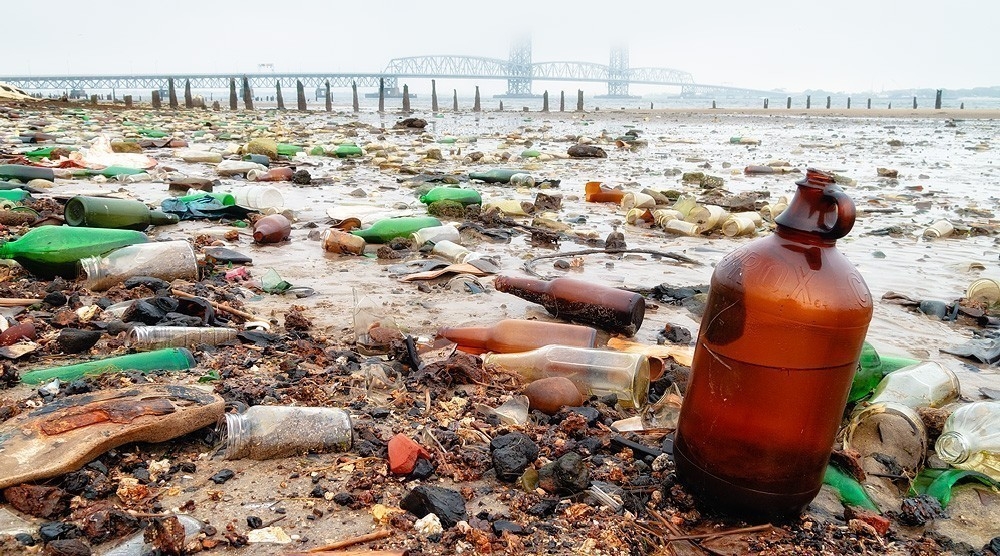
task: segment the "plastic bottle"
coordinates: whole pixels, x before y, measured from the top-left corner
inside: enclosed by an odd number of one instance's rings
[[[585,201],[590,202],[599,202],[616,203],[620,204],[626,193],[624,190],[608,188],[598,181],[590,181],[585,184]]]
[[[435,187],[419,197],[420,202],[427,204],[439,201],[446,200],[458,202],[464,205],[478,204],[482,204],[482,197],[478,192],[472,189],[457,188],[451,187]]]
[[[342,143],[333,150],[333,155],[339,158],[343,158],[358,157],[364,154],[362,149],[354,143]]]
[[[614,393],[624,408],[640,408],[647,403],[651,364],[661,364],[660,360],[641,354],[571,346],[549,345],[527,352],[502,354],[488,353],[482,357],[484,367],[494,366],[517,373],[528,381],[557,376],[569,378],[584,396],[603,396]],[[654,375],[660,370],[655,368]]]
[[[715,267],[692,363],[692,371],[679,420],[674,449],[678,478],[721,508],[756,519],[797,515],[818,494],[841,420],[873,310],[871,294],[856,268],[836,248],[836,240],[846,235],[854,225],[855,209],[852,200],[834,183],[833,175],[809,168],[788,208],[778,219],[776,233],[751,242],[724,257]]]
[[[351,233],[362,238],[369,243],[385,243],[396,237],[406,237],[423,228],[442,225],[439,219],[432,217],[397,217],[377,221],[367,228],[358,230],[352,230]]]
[[[352,444],[352,422],[349,414],[343,409],[318,407],[268,406],[253,406],[241,414],[227,413],[219,423],[220,437],[225,447],[224,459],[248,458],[258,460],[278,458],[307,453],[342,452],[349,450]]]
[[[471,172],[468,174],[469,178],[485,182],[486,183],[509,183],[511,176],[519,173],[523,173],[523,170],[509,169],[503,169],[497,168],[482,172]]]
[[[58,276],[75,280],[79,273],[78,262],[83,258],[102,255],[118,248],[148,242],[147,236],[141,231],[61,226],[43,226],[29,230],[19,239],[0,244],[0,258],[15,260],[37,277],[48,279]]]
[[[510,216],[527,216],[534,211],[534,204],[529,201],[520,201],[513,199],[502,199],[495,201],[487,202],[482,205],[482,210],[484,213],[494,208],[496,208],[505,215]]]
[[[503,353],[514,353],[528,351],[551,344],[581,347],[595,347],[597,339],[597,330],[586,326],[530,320],[506,319],[489,326],[475,327],[443,327],[438,330],[438,335],[458,344],[458,350],[478,355],[486,352]]]
[[[942,432],[935,445],[935,452],[943,461],[957,468],[981,472],[1000,482],[1000,403],[992,401],[980,401],[960,406],[947,419]]]
[[[268,182],[292,181],[291,180],[295,172],[293,168],[285,166],[286,167],[278,167],[270,168],[265,171],[255,170],[247,171],[247,181]]]
[[[620,202],[620,207],[626,211],[635,208],[639,208],[650,209],[656,206],[655,198],[645,193],[627,192],[622,198]]]
[[[291,223],[283,214],[272,214],[263,217],[255,221],[253,225],[253,238],[256,243],[278,243],[289,239],[291,232]]]
[[[161,211],[151,209],[140,201],[99,197],[75,196],[68,201],[65,207],[64,216],[67,224],[71,226],[82,226],[96,228],[109,228],[139,230],[144,230],[151,225],[167,225],[179,222],[179,217],[174,214],[167,214]]]
[[[441,240],[435,243],[431,252],[432,254],[457,264],[463,263],[483,257],[481,253],[471,251],[463,246],[448,240]]]
[[[185,348],[169,348],[159,350],[113,357],[71,365],[28,371],[21,375],[21,382],[27,384],[37,384],[55,379],[63,381],[72,381],[87,375],[97,375],[107,373],[135,370],[145,372],[157,370],[183,370],[193,367],[196,362],[191,352]]]
[[[936,221],[926,228],[923,232],[923,237],[927,239],[934,239],[948,237],[954,233],[954,226],[947,219],[942,219],[937,221]]]
[[[243,161],[251,162],[266,167],[270,167],[270,159],[267,155],[259,154],[252,154],[245,154],[242,158]]]
[[[721,229],[724,235],[728,237],[734,237],[754,234],[758,227],[762,226],[763,222],[761,215],[755,212],[743,212],[731,214],[722,222]]]
[[[436,226],[424,228],[413,233],[410,236],[413,242],[414,247],[418,248],[427,243],[434,243],[445,240],[456,242],[460,241],[460,232],[453,224],[446,224],[441,226]]]
[[[172,241],[146,243],[123,247],[115,250],[102,257],[87,257],[80,260],[80,266],[84,280],[84,286],[93,291],[104,291],[134,276],[148,276],[170,281],[176,279],[198,280],[197,259],[191,244],[185,240]]]
[[[0,179],[5,180],[15,179],[25,183],[34,179],[43,179],[49,181],[54,181],[55,175],[52,169],[48,168],[25,165],[8,164],[0,165]]]
[[[13,188],[9,189],[0,189],[0,200],[9,201],[16,203],[20,203],[27,199],[31,195],[28,191],[18,188]]]
[[[210,197],[218,201],[225,206],[232,206],[236,204],[236,200],[234,195],[224,192],[216,192],[202,191],[191,189],[188,194],[177,198],[177,200],[187,203],[206,197]]]
[[[193,347],[200,344],[215,345],[237,339],[237,330],[225,327],[194,327],[172,326],[134,326],[129,329],[126,342],[128,346],[141,350],[152,350],[169,347]]]
[[[644,298],[640,294],[607,286],[561,277],[546,281],[508,276],[499,276],[495,279],[494,286],[498,291],[510,293],[528,301],[542,305],[551,314],[555,317],[583,322],[611,332],[632,336],[640,329],[644,318],[645,306]]]
[[[269,185],[251,185],[232,189],[232,194],[234,198],[234,203],[238,206],[255,209],[260,209],[285,206],[283,196],[277,188]]]
[[[912,408],[923,407],[940,407],[957,399],[960,394],[960,383],[955,373],[938,362],[926,361],[888,373],[879,383],[873,392],[870,403],[889,402],[898,403]]]
[[[716,205],[698,205],[686,214],[685,221],[696,224],[699,234],[704,234],[710,232],[723,223],[730,214],[723,208]]]

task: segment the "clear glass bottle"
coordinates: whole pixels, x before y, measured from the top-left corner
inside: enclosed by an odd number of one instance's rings
[[[511,176],[523,172],[522,170],[510,169],[503,169],[497,168],[482,172],[471,172],[468,174],[469,178],[485,182],[486,183],[509,183]]]
[[[533,187],[536,183],[536,181],[532,175],[528,173],[522,172],[511,175],[509,180],[509,184],[514,187]]]
[[[237,330],[225,327],[193,327],[171,326],[133,326],[128,332],[126,344],[140,350],[149,350],[170,347],[191,347],[201,344],[215,345],[237,339]]]
[[[889,402],[899,403],[912,408],[923,407],[940,407],[957,399],[960,394],[960,383],[955,373],[940,363],[933,361],[927,361],[897,370],[886,375],[875,388],[870,403]]]
[[[443,258],[451,262],[458,264],[481,258],[484,256],[480,253],[471,251],[463,246],[448,240],[442,240],[435,243],[431,253],[436,256]]]
[[[493,283],[497,291],[510,293],[528,301],[540,304],[553,316],[583,322],[611,332],[632,336],[641,328],[645,313],[645,304],[643,295],[629,291],[584,281],[561,277],[547,281],[509,276],[498,276]]]
[[[640,408],[646,404],[652,366],[661,364],[660,360],[640,354],[571,346],[549,345],[527,352],[502,354],[488,353],[482,357],[484,367],[494,366],[517,373],[528,381],[557,376],[570,378],[584,396],[615,394],[623,407]],[[654,376],[660,372],[658,368],[652,371]]]
[[[328,252],[344,254],[362,255],[367,244],[364,239],[339,229],[332,228],[325,231],[321,238],[324,250]]]
[[[981,472],[1000,482],[1000,402],[988,401],[980,401],[960,406],[946,420],[944,428],[935,445],[935,451],[942,460],[957,468]]]
[[[349,450],[352,444],[352,421],[350,415],[343,409],[320,407],[272,406],[253,406],[242,413],[226,413],[218,425],[220,439],[224,446],[224,458],[228,460],[246,458],[260,460],[279,458],[308,453],[343,452]]]
[[[154,553],[155,547],[145,541],[145,530],[140,530],[124,541],[103,553],[104,556],[142,556]],[[204,526],[203,522],[189,515],[183,514],[175,514],[166,518],[173,517],[177,519],[183,528],[185,536],[184,547],[201,532]]]
[[[505,353],[514,353],[526,351],[552,344],[583,347],[595,347],[597,339],[597,331],[591,327],[560,323],[531,320],[505,319],[489,326],[445,327],[438,329],[438,335],[458,344],[460,350],[478,355],[486,352]]]
[[[84,286],[93,291],[101,291],[106,290],[134,276],[149,276],[169,281],[176,279],[185,279],[196,280],[198,276],[198,266],[195,253],[190,243],[184,240],[138,244],[120,248],[103,257],[88,257],[80,261],[80,266],[85,279]]]
[[[459,242],[461,237],[459,230],[452,223],[440,226],[434,226],[421,229],[411,234],[411,238],[413,242],[413,247],[418,248],[427,243],[435,243],[444,240],[455,242]]]

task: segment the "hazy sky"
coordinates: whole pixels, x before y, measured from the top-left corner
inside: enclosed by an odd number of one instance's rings
[[[808,89],[855,92],[921,87],[950,89],[1000,85],[995,27],[1000,20],[1000,2],[981,0],[874,0],[784,1],[721,0],[702,2],[468,0],[462,3],[448,0],[291,2],[274,0],[137,2],[49,0],[45,2],[4,2],[2,19],[19,24],[4,26],[6,53],[0,60],[0,76],[29,75],[239,73],[260,71],[258,65],[268,63],[278,72],[379,72],[395,57],[447,54],[508,58],[512,42],[520,35],[531,36],[533,62],[570,60],[607,64],[613,43],[628,44],[630,67],[666,67],[688,71],[698,83],[799,92]],[[551,85],[535,83],[536,94],[542,88],[607,92],[604,83]],[[481,86],[485,93],[505,91],[505,81],[464,82],[464,87]],[[410,82],[411,91],[429,90],[430,82]],[[631,92],[642,93],[656,89],[633,86]]]

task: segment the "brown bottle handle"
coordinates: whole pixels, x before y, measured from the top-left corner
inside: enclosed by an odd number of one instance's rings
[[[836,211],[837,215],[834,224],[821,234],[824,238],[831,239],[838,239],[847,235],[853,227],[856,219],[856,207],[851,198],[842,190],[838,187],[828,187],[824,192],[824,198],[836,206]]]

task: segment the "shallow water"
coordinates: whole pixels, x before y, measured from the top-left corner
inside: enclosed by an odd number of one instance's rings
[[[571,225],[592,230],[602,239],[615,228],[623,231],[629,247],[675,252],[703,262],[695,266],[642,255],[587,255],[581,268],[560,272],[547,260],[535,268],[545,276],[567,275],[630,288],[707,284],[715,262],[749,238],[681,237],[626,225],[618,206],[583,203],[583,183],[597,180],[634,189],[697,191],[670,171],[700,171],[725,178],[728,192],[767,191],[772,199],[792,194],[802,173],[745,177],[744,166],[782,160],[803,171],[808,167],[830,169],[857,182],[843,187],[860,209],[856,225],[837,245],[861,271],[876,302],[868,339],[883,352],[941,360],[959,373],[965,395],[975,400],[979,386],[997,385],[995,371],[938,351],[971,339],[971,328],[942,322],[880,299],[889,290],[920,299],[954,300],[963,296],[968,283],[981,276],[1000,276],[996,235],[960,236],[928,241],[920,233],[935,220],[946,217],[958,227],[975,226],[995,231],[998,174],[997,119],[949,120],[937,115],[883,118],[865,114],[838,116],[791,111],[778,114],[640,112],[550,113],[413,114],[429,121],[424,133],[391,130],[399,115],[259,111],[255,115],[203,112],[96,112],[88,123],[69,115],[40,114],[49,125],[81,140],[103,133],[119,139],[135,129],[120,124],[127,118],[171,131],[197,148],[224,149],[268,128],[283,141],[307,146],[350,140],[362,145],[376,140],[399,145],[403,163],[425,171],[461,174],[497,166],[526,168],[535,176],[561,179],[562,221],[583,214],[587,221]],[[266,295],[249,299],[248,310],[281,321],[290,304],[304,306],[317,334],[352,339],[354,298],[367,296],[383,316],[392,318],[405,332],[430,338],[439,326],[485,323],[508,317],[545,316],[540,307],[492,290],[490,277],[480,279],[488,291],[477,295],[436,286],[429,294],[389,276],[390,262],[324,253],[315,232],[325,230],[329,208],[371,205],[388,214],[425,213],[406,182],[411,176],[381,171],[362,159],[352,161],[308,156],[299,164],[325,185],[301,187],[288,183],[276,184],[297,216],[290,243],[255,246],[247,232],[232,247],[253,256],[255,278],[272,268],[293,285],[314,287],[318,294],[304,299]],[[153,205],[168,195],[165,184],[57,180],[56,193],[124,191]],[[553,250],[529,245],[522,233],[506,244],[467,242],[467,247],[501,257],[503,272],[520,273],[525,260]],[[524,148],[563,154],[576,136],[595,137],[609,158],[533,162],[516,159]],[[698,332],[698,317],[681,308],[655,303],[636,339],[651,344],[666,322]],[[169,149],[148,150],[161,164],[192,176],[215,178],[214,165],[183,163]],[[509,186],[474,184],[486,201],[500,197],[532,201],[537,190],[510,190]],[[194,135],[204,120],[231,128],[238,140],[206,142]],[[212,224],[187,222],[154,231],[161,239],[195,235]],[[465,164],[461,158],[471,151],[513,153],[512,161],[495,164]],[[615,148],[613,138],[635,128],[649,144],[635,151]],[[431,141],[444,136],[477,137],[475,144],[439,144]],[[444,161],[423,161],[418,150],[441,148]],[[760,146],[730,144],[730,136],[758,137]],[[904,231],[900,237],[874,235],[872,231],[896,225]],[[3,122],[5,136],[24,128],[25,120]],[[879,167],[899,170],[897,181],[876,176]],[[587,244],[563,241],[558,249],[565,252],[588,248]],[[246,184],[242,178],[222,178],[222,190]],[[359,124],[356,137],[346,137],[347,124]],[[899,212],[863,212],[867,209],[895,209]]]

